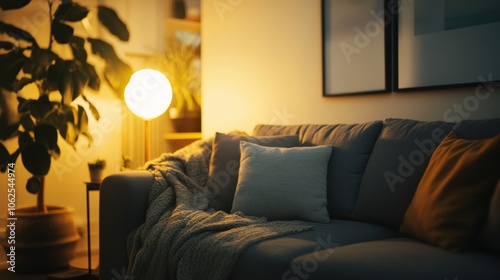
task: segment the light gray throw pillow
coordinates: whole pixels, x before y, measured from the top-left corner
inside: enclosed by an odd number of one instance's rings
[[[325,223],[330,221],[327,209],[327,168],[332,150],[332,146],[298,147],[287,148],[271,147],[266,147],[243,141],[240,144],[241,155],[239,177],[233,202],[231,213],[240,212],[252,216],[265,217],[271,220],[300,220]]]

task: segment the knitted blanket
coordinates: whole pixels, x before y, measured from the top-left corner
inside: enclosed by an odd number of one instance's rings
[[[188,279],[219,280],[228,279],[240,253],[251,244],[266,239],[286,234],[307,230],[311,227],[299,221],[268,221],[264,218],[250,217],[240,213],[230,214],[209,208],[205,185],[207,181],[212,140],[200,140],[172,154],[164,154],[149,164],[148,168],[154,175],[155,179],[150,193],[145,223],[139,227],[135,236],[126,279]]]

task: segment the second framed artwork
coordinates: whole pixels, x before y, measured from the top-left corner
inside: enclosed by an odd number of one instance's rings
[[[474,86],[481,83],[500,81],[500,1],[482,0],[365,0],[361,1],[349,0],[322,0],[323,62],[323,96],[334,96],[352,94],[369,93],[466,86]]]
[[[393,17],[386,17],[386,5],[384,0],[365,0],[361,1],[343,0],[322,0],[323,54],[323,96],[329,96],[381,92],[390,91],[391,79],[391,65],[390,22]]]
[[[393,39],[397,44],[395,56],[395,70],[396,78],[395,90],[409,90],[423,88],[470,86],[480,83],[500,80],[500,1],[482,0],[437,0],[427,1],[400,0],[400,12],[397,18],[397,31]]]

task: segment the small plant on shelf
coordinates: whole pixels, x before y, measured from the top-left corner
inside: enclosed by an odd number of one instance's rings
[[[106,166],[106,161],[103,159],[96,159],[95,161],[91,162],[88,163],[89,169],[104,169]]]
[[[106,165],[106,161],[103,159],[95,159],[97,160],[88,163],[89,170],[90,174],[91,182],[99,182],[102,180],[103,170],[105,169]]]

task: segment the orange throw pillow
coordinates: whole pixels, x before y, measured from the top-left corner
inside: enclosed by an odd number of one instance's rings
[[[470,140],[458,139],[452,130],[440,144],[433,153],[427,168],[419,184],[412,201],[405,214],[403,223],[400,229],[401,234],[416,238],[446,250],[456,252],[464,250],[471,246],[478,234],[486,218],[490,202],[496,183],[500,176],[500,134],[493,138],[478,140]]]

